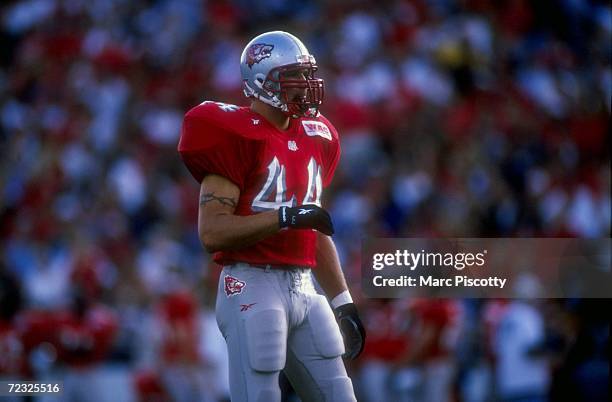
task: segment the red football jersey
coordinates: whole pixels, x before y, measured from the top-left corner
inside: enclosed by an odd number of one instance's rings
[[[305,204],[320,204],[322,191],[331,181],[340,156],[340,149],[337,131],[325,117],[291,119],[289,128],[285,131],[279,130],[261,116],[248,108],[216,102],[205,102],[190,110],[185,116],[178,149],[184,162],[195,179],[200,183],[206,174],[217,174],[225,177],[237,185],[241,191],[235,214],[244,216],[270,210],[276,210],[283,206],[297,206]],[[225,265],[235,262],[246,262],[256,264],[315,266],[316,233],[312,230],[286,229],[253,245],[239,250],[218,252],[214,256],[215,262]]]
[[[434,340],[425,350],[421,350],[420,353],[426,361],[434,360],[442,357],[446,357],[450,355],[455,342],[461,315],[460,307],[457,301],[448,299],[414,299],[411,301],[410,312],[417,328],[422,331],[424,327],[432,328]]]
[[[57,317],[55,343],[58,355],[58,360],[71,367],[87,367],[98,363],[104,360],[111,350],[118,327],[118,321],[113,311],[103,305],[97,305],[89,308],[84,317],[79,317],[72,312],[68,311],[56,313]]]
[[[161,327],[161,353],[162,359],[165,364],[197,364],[200,358],[198,350],[198,342],[200,337],[199,318],[197,301],[193,295],[189,293],[178,292],[167,295],[161,302],[159,308]]]
[[[393,302],[388,299],[380,299],[367,304],[362,317],[368,317],[364,320],[367,330],[367,342],[363,354],[362,359],[382,360],[387,362],[391,362],[395,361],[407,352],[410,346],[411,341],[406,318],[404,311],[399,309],[397,303]]]

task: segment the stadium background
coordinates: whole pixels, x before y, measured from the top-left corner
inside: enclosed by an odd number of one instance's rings
[[[0,21],[0,378],[64,379],[66,400],[89,401],[190,401],[221,401],[226,395],[224,344],[214,324],[214,293],[218,271],[200,246],[196,230],[198,187],[181,163],[176,148],[183,113],[205,99],[242,104],[238,59],[243,46],[255,34],[276,28],[297,34],[316,56],[327,88],[323,112],[338,127],[344,156],[325,201],[337,229],[335,240],[370,334],[364,356],[349,367],[360,401],[527,400],[607,400],[609,382],[607,300],[408,300],[392,302],[359,298],[359,246],[362,236],[413,237],[608,237],[610,233],[610,139],[612,10],[609,3],[583,0],[503,1],[466,0],[326,1],[240,0],[228,1],[26,0],[1,2]],[[537,287],[525,290],[525,297],[537,295]]]

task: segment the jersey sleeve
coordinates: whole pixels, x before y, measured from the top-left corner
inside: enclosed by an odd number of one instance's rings
[[[224,177],[236,184],[242,192],[248,176],[253,169],[254,157],[257,153],[256,148],[258,144],[256,140],[242,136],[219,123],[218,116],[212,115],[213,111],[208,107],[199,106],[189,111],[184,118],[178,149],[184,163],[196,181],[200,183],[207,174],[216,174]],[[229,114],[226,118],[232,118]]]
[[[331,182],[333,178],[338,164],[340,159],[341,153],[341,148],[338,134],[334,126],[325,118],[321,116],[322,121],[329,127],[332,134],[332,141],[327,142],[325,152],[325,158],[326,162],[323,171],[323,186],[328,187]]]

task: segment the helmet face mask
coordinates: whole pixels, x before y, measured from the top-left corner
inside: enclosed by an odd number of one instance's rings
[[[324,83],[322,79],[314,77],[317,67],[315,59],[298,38],[286,32],[276,31],[261,34],[246,45],[241,57],[241,70],[244,86],[244,92],[247,97],[258,99],[267,104],[277,108],[290,117],[316,117],[324,96]]]
[[[316,64],[296,64],[277,67],[271,70],[263,86],[267,90],[274,93],[286,107],[285,113],[290,116],[296,116],[315,117],[322,102],[324,95],[324,84],[323,80],[319,78],[315,78],[314,74],[317,69]]]

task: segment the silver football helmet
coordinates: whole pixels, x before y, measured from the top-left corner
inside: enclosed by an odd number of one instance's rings
[[[311,117],[317,116],[324,94],[324,84],[322,79],[315,78],[314,73],[317,69],[315,58],[298,38],[286,32],[280,31],[272,31],[257,36],[248,43],[242,53],[240,63],[244,92],[247,97],[253,97],[267,104],[280,109],[289,116],[294,117],[304,116]]]

